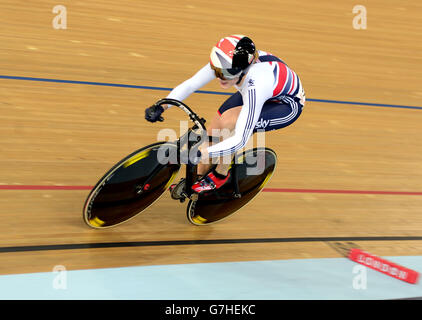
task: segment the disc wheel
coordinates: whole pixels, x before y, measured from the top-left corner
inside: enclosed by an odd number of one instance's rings
[[[208,225],[223,220],[236,212],[257,196],[271,177],[276,167],[277,159],[276,153],[272,150],[268,148],[255,148],[246,151],[236,156],[234,161],[237,163],[238,181],[239,189],[241,197],[234,197],[235,191],[231,179],[218,190],[200,194],[197,201],[189,201],[187,209],[187,218],[193,224],[199,226]]]
[[[158,142],[140,149],[129,155],[120,161],[114,166],[102,177],[91,191],[86,200],[83,210],[83,217],[86,224],[91,227],[96,228],[105,228],[118,225],[133,218],[143,211],[159,198],[168,187],[176,176],[180,168],[180,164],[177,163],[177,148],[174,143],[162,142]]]

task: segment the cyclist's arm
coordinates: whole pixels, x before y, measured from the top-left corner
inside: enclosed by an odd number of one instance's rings
[[[172,90],[167,97],[168,98],[175,99],[181,101],[185,99],[190,95],[208,83],[212,80],[216,78],[214,72],[211,68],[209,63],[202,68],[192,77],[179,85]],[[172,106],[168,106],[164,108],[166,109]]]

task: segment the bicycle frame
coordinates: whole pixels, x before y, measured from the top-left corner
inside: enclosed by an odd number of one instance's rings
[[[197,163],[194,161],[190,161],[191,150],[197,150],[199,147],[206,139],[211,141],[212,137],[208,137],[205,125],[206,120],[204,118],[200,118],[192,109],[182,102],[174,99],[165,98],[158,101],[156,105],[162,105],[167,104],[175,106],[179,108],[185,112],[193,122],[194,126],[178,139],[177,143],[178,161],[182,163],[182,160],[186,160],[186,171],[185,178],[186,184],[185,191],[182,195],[186,198],[196,201],[198,197],[198,195],[192,191],[192,186],[196,179],[197,175]],[[237,165],[235,162],[232,167],[232,180],[234,191],[233,197],[241,198],[238,182]],[[187,159],[182,159],[181,149],[187,142]],[[201,134],[197,135],[194,131],[201,128]]]

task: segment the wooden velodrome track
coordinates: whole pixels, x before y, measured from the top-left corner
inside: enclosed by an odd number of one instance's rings
[[[68,80],[172,88],[192,75],[207,62],[210,47],[220,38],[233,33],[249,35],[259,48],[272,52],[286,61],[301,77],[308,100],[303,114],[293,126],[266,135],[266,144],[279,154],[278,169],[264,192],[240,212],[221,223],[206,227],[195,227],[186,220],[185,205],[171,200],[167,193],[143,214],[118,227],[104,230],[92,230],[83,223],[81,212],[90,187],[116,162],[136,149],[156,141],[157,133],[165,127],[179,131],[179,120],[186,120],[182,112],[175,109],[167,112],[163,123],[151,124],[144,121],[144,109],[169,92],[160,90],[3,77],[0,81],[0,274],[51,271],[55,265],[64,265],[68,270],[125,266],[207,262],[337,257],[341,255],[328,244],[339,241],[352,242],[377,255],[422,255],[422,109],[341,103],[345,101],[420,107],[422,98],[421,24],[422,4],[414,1],[320,1],[181,1],[42,1],[3,0],[0,4],[1,76]],[[210,120],[226,96],[196,93],[184,101],[201,115]],[[279,239],[274,242],[183,244],[172,240]],[[67,7],[67,30],[56,30],[52,27],[53,7],[59,4]],[[367,7],[367,30],[354,30],[352,8],[358,3]],[[216,82],[202,89],[221,92]],[[316,99],[335,100],[339,103],[321,102]]]

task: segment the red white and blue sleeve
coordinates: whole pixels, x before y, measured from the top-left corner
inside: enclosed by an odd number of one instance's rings
[[[176,87],[171,91],[167,97],[168,98],[177,100],[182,101],[197,90],[204,86],[211,81],[216,78],[214,71],[211,68],[209,63],[203,67],[193,76]]]

